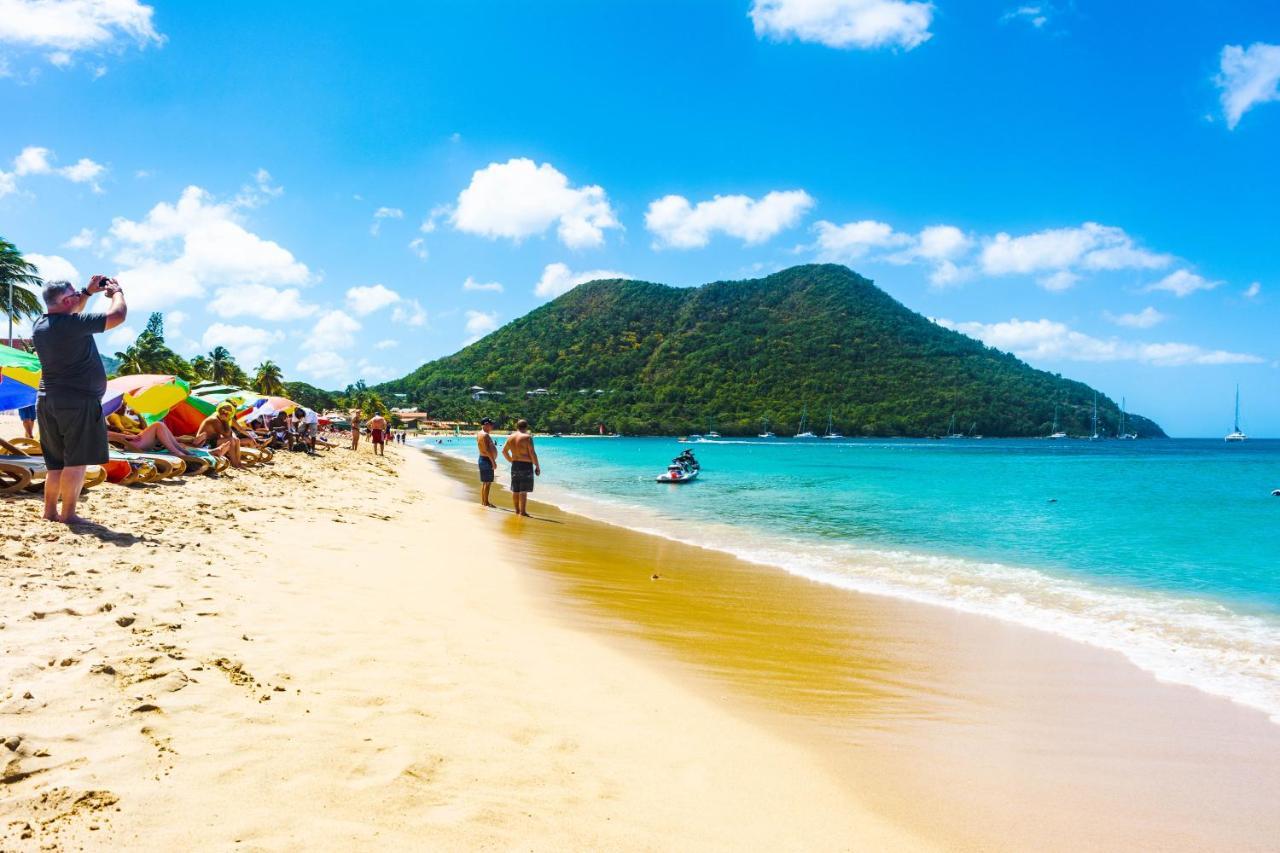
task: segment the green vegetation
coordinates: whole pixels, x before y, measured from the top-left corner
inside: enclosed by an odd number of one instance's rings
[[[284,382],[284,396],[310,409],[317,411],[325,411],[337,408],[337,403],[335,395],[304,382],[298,381]]]
[[[598,425],[625,434],[675,434],[706,431],[710,422],[725,435],[757,434],[766,418],[779,436],[795,433],[802,408],[807,406],[813,430],[822,432],[830,410],[835,429],[849,436],[924,436],[945,434],[954,415],[957,431],[993,436],[1044,436],[1051,431],[1055,403],[1060,404],[1059,425],[1071,435],[1089,434],[1094,390],[1088,386],[1026,365],[1015,357],[933,323],[906,308],[864,278],[840,265],[811,265],[792,268],[762,279],[680,288],[623,279],[584,284],[449,357],[426,364],[404,378],[377,386],[382,393],[405,393],[412,404],[442,419],[475,421],[487,414],[503,423],[526,416],[542,431],[596,431]],[[1115,434],[1120,407],[1098,394],[1100,432]],[[1152,421],[1129,414],[1127,427],[1145,438],[1165,435]],[[473,385],[491,394],[473,400]],[[542,387],[547,395],[527,395]]]
[[[9,325],[23,319],[33,319],[43,314],[42,298],[32,291],[43,286],[43,280],[39,277],[37,268],[25,259],[16,246],[0,237],[0,315],[8,318]]]

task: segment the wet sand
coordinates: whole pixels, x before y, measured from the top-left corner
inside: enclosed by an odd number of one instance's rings
[[[715,552],[601,523],[531,501],[534,520],[494,511],[482,521],[552,580],[543,595],[548,606],[618,643],[629,654],[668,660],[702,693],[800,743],[876,813],[947,848],[1029,850],[1130,849],[1191,850],[1275,850],[1280,824],[1280,728],[1257,712],[1185,687],[1162,684],[1120,656],[1023,627],[909,602],[839,590]],[[432,455],[458,485],[458,498],[471,499],[471,465]]]

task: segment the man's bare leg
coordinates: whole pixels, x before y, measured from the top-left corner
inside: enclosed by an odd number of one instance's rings
[[[493,506],[490,502],[489,495],[491,487],[491,483],[482,483],[480,493],[482,506],[489,507]]]
[[[245,468],[246,466],[241,462],[240,455],[240,444],[239,440],[233,437],[227,443],[227,453],[231,466],[235,468]]]
[[[75,511],[85,478],[86,466],[69,466],[64,468],[59,479],[59,487],[58,492],[61,503],[61,511],[57,519],[65,524],[84,523],[88,520],[77,515]]]
[[[47,471],[44,489],[44,506],[43,519],[51,521],[59,521],[57,510],[62,471]]]
[[[31,420],[23,420],[22,423],[26,439],[33,439],[33,434],[35,422]]]

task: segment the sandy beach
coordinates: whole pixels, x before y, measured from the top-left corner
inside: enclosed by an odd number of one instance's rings
[[[0,849],[419,849],[710,848],[839,849],[855,842],[881,849],[916,849],[918,840],[862,807],[807,751],[686,686],[663,667],[638,660],[556,620],[504,538],[480,527],[477,509],[453,499],[451,487],[417,451],[393,451],[382,461],[363,451],[309,459],[283,454],[268,468],[213,480],[89,492],[84,511],[117,532],[72,533],[40,524],[35,499],[0,502],[5,537],[1,729],[6,749],[0,804]]]
[[[90,491],[83,511],[104,527],[78,533],[42,524],[36,499],[2,501],[3,561],[0,849],[793,849],[1268,849],[1280,831],[1280,730],[1261,715],[1187,689],[1162,685],[1114,655],[997,622],[887,599],[843,593],[718,554],[576,517],[537,503],[529,521],[471,502],[465,465],[398,447],[379,460],[365,446],[312,459],[283,453],[269,466],[220,478]]]

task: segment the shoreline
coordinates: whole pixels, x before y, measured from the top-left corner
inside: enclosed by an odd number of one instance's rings
[[[560,523],[522,527],[518,540],[538,553],[537,567],[559,581],[553,602],[567,615],[642,655],[659,650],[715,696],[727,689],[771,720],[770,725],[805,745],[877,811],[943,845],[1006,849],[1055,849],[1147,843],[1164,849],[1193,849],[1213,846],[1266,850],[1280,825],[1269,804],[1280,792],[1280,731],[1262,713],[1186,686],[1163,683],[1112,651],[985,616],[822,584],[712,550],[596,521],[531,500],[534,513]],[[465,490],[471,465],[443,454],[428,454]],[[985,816],[982,828],[973,827],[973,814]]]
[[[1234,602],[1170,591],[1123,587],[983,558],[951,555],[936,549],[923,551],[895,545],[840,546],[830,542],[805,542],[778,533],[700,518],[696,525],[681,525],[641,504],[628,504],[608,495],[598,497],[576,492],[569,486],[553,486],[541,490],[543,501],[566,512],[688,546],[705,548],[836,589],[954,611],[981,618],[990,618],[1120,655],[1162,683],[1184,686],[1268,716],[1273,724],[1280,725],[1280,685],[1271,662],[1280,657],[1280,625],[1272,615],[1239,610]],[[426,443],[414,446],[455,459],[467,457],[454,450]],[[957,572],[965,581],[960,585],[946,579]]]

